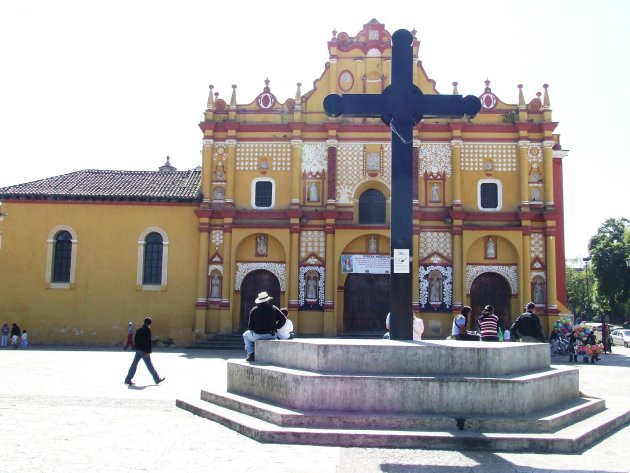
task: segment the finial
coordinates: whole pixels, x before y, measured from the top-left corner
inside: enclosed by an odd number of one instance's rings
[[[298,82],[297,85],[297,89],[295,97],[296,104],[300,103],[301,101],[301,82]]]
[[[337,33],[336,29],[333,29],[332,34],[332,39],[335,40],[336,40],[337,34]]]
[[[237,85],[233,83],[232,88],[233,89],[230,103],[230,108],[234,108],[235,109],[237,104],[236,99],[236,91]]]
[[[457,85],[458,87],[458,82],[455,81],[452,83],[453,87],[453,95],[459,95]]]
[[[543,84],[544,91],[544,95],[543,108],[547,110],[551,109],[550,108],[550,101],[548,91],[548,84]]]
[[[170,164],[170,156],[167,155],[166,159],[166,163],[158,168],[160,172],[168,172],[177,171],[177,168],[176,168]]]
[[[491,81],[488,79],[487,78],[484,82],[486,86],[485,91],[486,92],[491,92],[490,85]]]
[[[527,106],[526,105],[523,92],[523,86],[522,84],[518,84],[519,94],[519,108],[523,109]]]
[[[208,110],[212,110],[214,108],[213,91],[214,86],[213,85],[209,85],[210,92],[209,93],[207,104],[207,108]]]
[[[264,82],[265,82],[264,92],[269,93],[270,91],[269,85],[270,81],[267,76]]]
[[[415,39],[417,32],[417,31],[414,27],[411,32],[412,35]]]

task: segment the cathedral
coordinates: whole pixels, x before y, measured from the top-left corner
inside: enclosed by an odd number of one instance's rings
[[[32,344],[122,344],[129,321],[139,323],[147,315],[154,317],[153,335],[181,346],[216,335],[242,332],[258,292],[268,291],[277,307],[288,307],[297,336],[354,337],[383,335],[389,306],[390,271],[391,131],[379,118],[329,118],[322,107],[328,93],[380,94],[391,81],[391,35],[380,22],[371,19],[355,36],[334,31],[327,43],[329,60],[309,91],[298,82],[294,98],[276,98],[268,79],[256,97],[238,98],[235,85],[228,103],[211,87],[201,124],[202,162],[195,170],[178,171],[169,160],[156,171],[84,170],[0,189],[0,319],[26,327]],[[487,79],[477,91],[466,91],[481,98],[482,109],[475,118],[426,118],[413,129],[413,228],[412,289],[414,313],[424,320],[426,338],[448,337],[454,315],[468,304],[477,317],[485,304],[492,304],[504,325],[509,325],[532,300],[547,333],[560,314],[567,314],[564,253],[562,160],[565,156],[553,119],[547,85],[527,100],[522,85],[515,87],[513,104],[495,96]],[[440,94],[419,57],[420,42],[413,31],[413,82],[425,95]],[[444,93],[459,94],[456,81]]]

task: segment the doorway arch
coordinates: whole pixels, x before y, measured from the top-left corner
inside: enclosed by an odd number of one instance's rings
[[[390,286],[390,274],[364,274],[354,273],[347,275],[344,286],[344,308],[343,312],[344,328],[344,333],[359,333],[368,335],[385,334],[385,321],[389,308]]]
[[[265,291],[273,298],[272,303],[279,307],[281,293],[280,284],[276,276],[269,271],[260,269],[250,272],[244,278],[241,284],[240,295],[240,324],[239,329],[241,333],[247,329],[249,314],[255,303],[258,293]]]
[[[512,317],[510,311],[511,290],[508,281],[502,276],[497,273],[489,272],[481,274],[474,279],[470,289],[470,297],[474,320],[470,322],[475,330],[476,328],[476,320],[480,315],[485,305],[491,305],[493,306],[502,326],[511,325]]]

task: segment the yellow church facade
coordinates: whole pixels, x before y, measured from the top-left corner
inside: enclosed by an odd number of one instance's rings
[[[391,36],[382,23],[372,19],[355,36],[334,32],[328,43],[329,61],[308,92],[298,83],[295,97],[279,101],[267,80],[259,95],[239,103],[236,85],[226,102],[211,88],[202,123],[202,162],[198,169],[177,172],[168,162],[160,171],[84,171],[0,189],[0,317],[28,328],[33,343],[119,344],[129,320],[140,321],[147,313],[155,317],[154,332],[162,339],[185,345],[211,336],[243,331],[257,292],[268,291],[278,306],[288,307],[298,336],[377,336],[385,331],[384,322],[389,306],[391,159],[391,130],[376,118],[327,118],[322,100],[330,93],[380,93],[390,82]],[[476,118],[423,120],[414,129],[413,247],[412,268],[414,312],[424,320],[426,337],[446,337],[450,332],[453,315],[469,304],[477,315],[485,304],[493,305],[506,326],[533,300],[547,330],[565,308],[562,160],[567,154],[560,146],[547,89],[526,101],[522,87],[515,88],[515,104],[501,101],[486,82],[478,94],[483,106]],[[426,94],[439,94],[418,58],[420,44],[414,34],[414,83]],[[458,93],[456,82],[448,93]]]

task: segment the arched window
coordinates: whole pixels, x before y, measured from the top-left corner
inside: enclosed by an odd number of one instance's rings
[[[77,262],[77,257],[78,239],[76,231],[72,228],[66,225],[60,225],[53,228],[50,232],[47,239],[47,250],[45,280],[48,288],[55,289],[72,289],[75,282],[75,277]]]
[[[69,283],[70,281],[72,254],[72,235],[66,230],[58,232],[54,239],[53,261],[52,276],[52,283]]]
[[[143,284],[162,284],[163,243],[163,238],[158,232],[152,232],[147,235],[145,239],[143,274]]]
[[[368,189],[359,197],[359,224],[382,224],[386,223],[386,200],[383,193],[375,189]]]
[[[169,239],[167,233],[162,229],[158,227],[148,227],[141,232],[138,239],[137,260],[137,273],[136,286],[138,290],[155,291],[166,290],[167,284]]]

